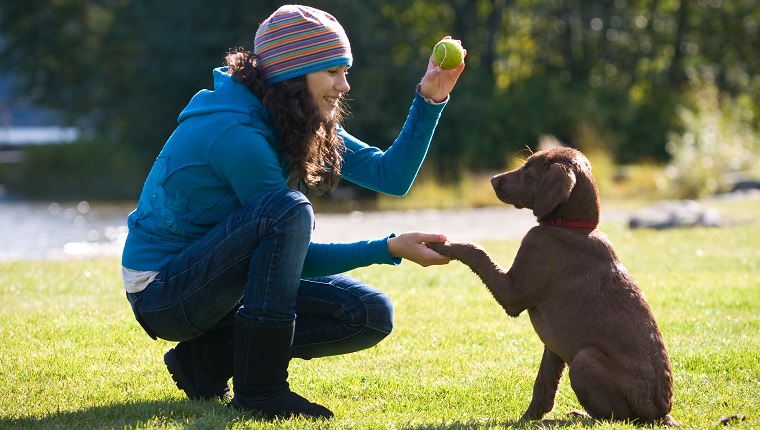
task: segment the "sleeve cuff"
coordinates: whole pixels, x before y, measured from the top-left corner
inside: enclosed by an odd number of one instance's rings
[[[429,98],[427,98],[421,95],[419,91],[420,89],[420,85],[418,84],[416,88],[416,92],[418,96],[422,98],[427,103],[433,105],[443,105],[447,103],[449,101],[450,95],[447,95],[446,99],[440,102],[436,102]]]
[[[382,239],[374,240],[368,242],[366,250],[369,261],[381,264],[388,264],[397,266],[401,264],[403,258],[397,257],[391,257],[388,246],[388,240],[396,236],[393,232],[390,235]]]

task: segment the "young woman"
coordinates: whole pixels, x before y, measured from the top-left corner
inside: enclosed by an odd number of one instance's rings
[[[123,251],[122,270],[127,296],[138,321],[150,336],[180,342],[163,357],[168,369],[180,389],[193,399],[226,398],[229,394],[228,380],[233,377],[232,407],[272,417],[331,417],[331,411],[289,390],[287,369],[292,356],[305,359],[352,352],[374,346],[390,333],[394,324],[391,301],[381,290],[340,273],[372,264],[398,265],[404,258],[424,266],[450,261],[424,246],[425,242],[446,241],[444,235],[413,232],[353,243],[314,243],[310,240],[315,218],[305,193],[331,191],[341,177],[378,192],[400,195],[407,193],[425,156],[442,109],[464,66],[446,72],[429,62],[400,135],[385,152],[364,143],[342,129],[342,96],[350,89],[346,76],[353,59],[344,29],[330,14],[307,6],[287,5],[277,10],[261,24],[255,36],[253,52],[239,50],[228,53],[225,67],[214,69],[214,89],[199,91],[179,116],[179,124],[156,159],[134,211],[128,217],[129,234]]]

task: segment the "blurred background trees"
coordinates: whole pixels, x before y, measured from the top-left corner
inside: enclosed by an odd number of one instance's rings
[[[301,1],[330,12],[342,23],[351,39],[355,62],[349,74],[351,115],[346,129],[366,141],[384,148],[396,137],[435,41],[446,35],[461,39],[468,52],[466,69],[445,110],[426,165],[442,181],[457,181],[464,171],[502,170],[514,154],[528,147],[535,150],[540,137],[551,134],[563,143],[588,151],[603,151],[616,163],[673,163],[676,177],[688,175],[694,163],[734,169],[742,163],[720,161],[723,141],[735,140],[727,130],[741,129],[743,150],[731,149],[731,158],[757,156],[760,114],[760,0],[363,0]],[[0,70],[17,76],[20,91],[39,104],[59,110],[68,122],[81,128],[85,139],[78,151],[57,149],[55,155],[30,153],[26,160],[30,174],[70,169],[72,164],[89,167],[92,177],[101,177],[99,194],[126,198],[136,196],[153,159],[176,125],[176,117],[195,92],[212,86],[211,69],[220,65],[227,50],[239,46],[250,47],[257,26],[283,1],[199,0],[160,2],[144,0],[39,0],[35,2],[4,2],[0,7]],[[716,146],[697,158],[684,158],[678,151],[708,151],[684,136],[717,135]],[[699,117],[706,108],[713,117],[724,111],[718,134]],[[685,190],[693,188],[689,178],[680,178]],[[697,185],[695,196],[707,188]],[[109,187],[108,175],[117,177]],[[49,191],[50,182],[38,187]]]

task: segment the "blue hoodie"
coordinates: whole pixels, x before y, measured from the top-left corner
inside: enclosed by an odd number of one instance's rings
[[[268,113],[259,100],[248,88],[233,79],[223,67],[214,70],[214,90],[202,90],[195,95],[179,116],[179,124],[159,154],[147,178],[136,208],[128,217],[129,232],[122,256],[123,267],[139,271],[159,271],[178,254],[254,196],[260,193],[287,189],[288,170],[276,151],[275,132]],[[407,194],[425,157],[444,104],[430,104],[417,93],[403,128],[391,147],[384,151],[366,144],[340,129],[339,133],[346,145],[341,175],[345,179],[372,190],[393,195]],[[346,244],[327,244],[311,243],[304,264],[303,277],[330,275],[373,264],[400,264],[400,259],[391,258],[386,244],[389,237]]]

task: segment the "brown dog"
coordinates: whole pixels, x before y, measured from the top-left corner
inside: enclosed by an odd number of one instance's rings
[[[619,260],[606,235],[596,228],[599,221],[600,199],[589,161],[581,152],[568,148],[554,148],[533,154],[520,168],[494,176],[491,182],[499,200],[519,208],[531,208],[540,223],[525,235],[510,270],[503,270],[480,245],[464,242],[429,243],[429,247],[443,255],[459,260],[470,267],[481,279],[507,313],[515,318],[526,309],[536,332],[545,346],[530,404],[522,419],[539,420],[553,408],[556,391],[566,363],[569,367],[571,385],[580,403],[592,418],[622,420],[680,426],[669,414],[672,404],[672,371],[663,339],[651,310],[634,280]]]

